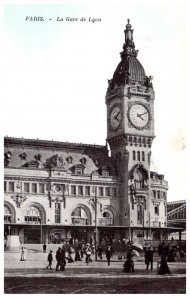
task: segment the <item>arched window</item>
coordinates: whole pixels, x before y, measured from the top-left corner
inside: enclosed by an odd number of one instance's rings
[[[133,151],[133,160],[136,160],[136,151]]]
[[[141,169],[137,169],[135,172],[134,177],[135,187],[138,188],[144,188],[144,180],[143,171],[142,173]]]
[[[84,208],[80,207],[78,207],[74,209],[71,215],[72,220],[72,224],[75,225],[89,225],[89,219],[87,213]]]
[[[25,218],[25,223],[30,224],[41,224],[41,211],[35,206],[30,206],[28,210],[26,211]]]
[[[137,158],[139,162],[140,160],[140,151],[137,152]]]
[[[100,220],[100,224],[103,226],[113,225],[114,223],[114,218],[113,214],[111,210],[106,209],[102,214],[102,218]]]
[[[9,207],[5,205],[4,208],[4,222],[7,223],[11,223],[12,221],[12,216],[11,211]]]
[[[145,161],[145,153],[146,152],[142,151],[142,161]]]

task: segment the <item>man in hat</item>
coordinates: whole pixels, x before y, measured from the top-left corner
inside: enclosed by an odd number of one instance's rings
[[[61,270],[61,260],[62,256],[61,251],[61,247],[59,247],[56,253],[56,261],[57,259],[56,271],[59,271],[59,266]]]
[[[147,267],[146,269],[148,270],[149,268],[149,263],[151,267],[151,272],[153,269],[153,249],[150,244],[149,246],[148,244],[148,247],[146,251],[146,258],[145,262]]]
[[[48,262],[49,263],[47,267],[46,266],[47,270],[49,267],[51,271],[52,269],[52,264],[53,258],[52,251],[50,250],[47,258]]]

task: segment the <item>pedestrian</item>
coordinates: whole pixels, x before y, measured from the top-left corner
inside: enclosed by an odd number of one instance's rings
[[[50,249],[47,259],[48,263],[49,263],[47,267],[46,266],[47,270],[49,267],[51,271],[52,269],[52,265],[53,257],[52,252]]]
[[[147,255],[148,245],[146,242],[143,247],[144,253],[145,257],[144,255],[145,259],[145,266],[147,263]]]
[[[130,248],[127,254],[127,258],[123,266],[124,267],[123,272],[134,272],[134,263],[132,259],[132,251]]]
[[[76,248],[75,257],[75,261],[81,261],[80,252],[79,245],[77,245]]]
[[[68,263],[74,263],[75,252],[74,248],[70,246],[68,250]]]
[[[112,250],[110,245],[109,244],[105,252],[106,258],[107,258],[108,266],[110,266],[110,261],[112,254]]]
[[[63,271],[65,270],[66,262],[65,247],[63,246],[62,245],[60,257],[61,258],[60,265],[60,270]]]
[[[150,244],[147,249],[145,254],[146,256],[145,260],[146,266],[147,271],[149,268],[149,263],[151,267],[151,272],[153,269],[153,249]]]
[[[26,259],[26,252],[24,247],[22,247],[21,250],[21,256],[20,261],[25,261]]]
[[[102,261],[103,257],[102,255],[103,251],[101,245],[100,244],[97,250],[97,254],[98,256]]]
[[[56,252],[56,261],[57,259],[56,269],[54,270],[59,271],[59,266],[61,269],[61,248],[60,246]]]
[[[159,256],[161,256],[160,266],[159,266],[158,270],[158,274],[161,275],[167,274],[171,274],[170,270],[167,263],[168,250],[168,246],[166,245],[164,241],[158,246],[158,252]]]
[[[92,248],[91,250],[90,245],[88,242],[87,245],[85,252],[86,256],[86,263],[88,266],[89,262],[92,262],[91,256],[92,252]]]
[[[43,253],[46,253],[46,249],[47,247],[45,243],[43,246]]]

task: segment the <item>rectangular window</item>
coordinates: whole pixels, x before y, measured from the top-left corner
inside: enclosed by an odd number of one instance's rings
[[[103,196],[103,187],[99,187],[99,196]]]
[[[141,205],[137,205],[137,222],[138,224],[142,224],[142,206]]]
[[[155,215],[159,215],[159,206],[155,206]]]
[[[14,182],[9,182],[9,190],[10,192],[14,192]]]
[[[6,193],[7,189],[7,183],[8,182],[4,181],[4,190]]]
[[[115,188],[113,188],[113,196],[116,197],[117,195],[117,189]]]
[[[39,186],[39,193],[44,194],[45,190],[45,187],[43,183],[40,183]]]
[[[60,223],[60,203],[55,203],[55,223]]]
[[[32,193],[37,193],[37,184],[36,183],[32,183]]]
[[[76,186],[75,185],[71,185],[71,195],[76,195]]]
[[[83,195],[83,186],[78,186],[78,195]]]
[[[107,187],[105,189],[105,196],[110,196],[110,189],[111,188]]]
[[[90,186],[86,186],[85,189],[85,194],[86,196],[90,196]]]
[[[29,193],[29,183],[24,183],[24,191],[25,193]]]

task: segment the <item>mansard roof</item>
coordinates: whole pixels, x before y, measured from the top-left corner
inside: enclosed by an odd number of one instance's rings
[[[109,175],[113,175],[113,164],[111,159],[108,155],[108,150],[106,145],[99,145],[76,143],[53,141],[46,140],[5,137],[4,141],[5,155],[5,166],[15,168],[47,168],[50,164],[52,168],[61,168],[65,170],[68,170],[75,166],[79,164],[85,159],[85,173],[90,174],[94,171],[98,170],[104,167],[108,167],[111,170]],[[12,153],[8,156],[6,154],[8,153]]]

